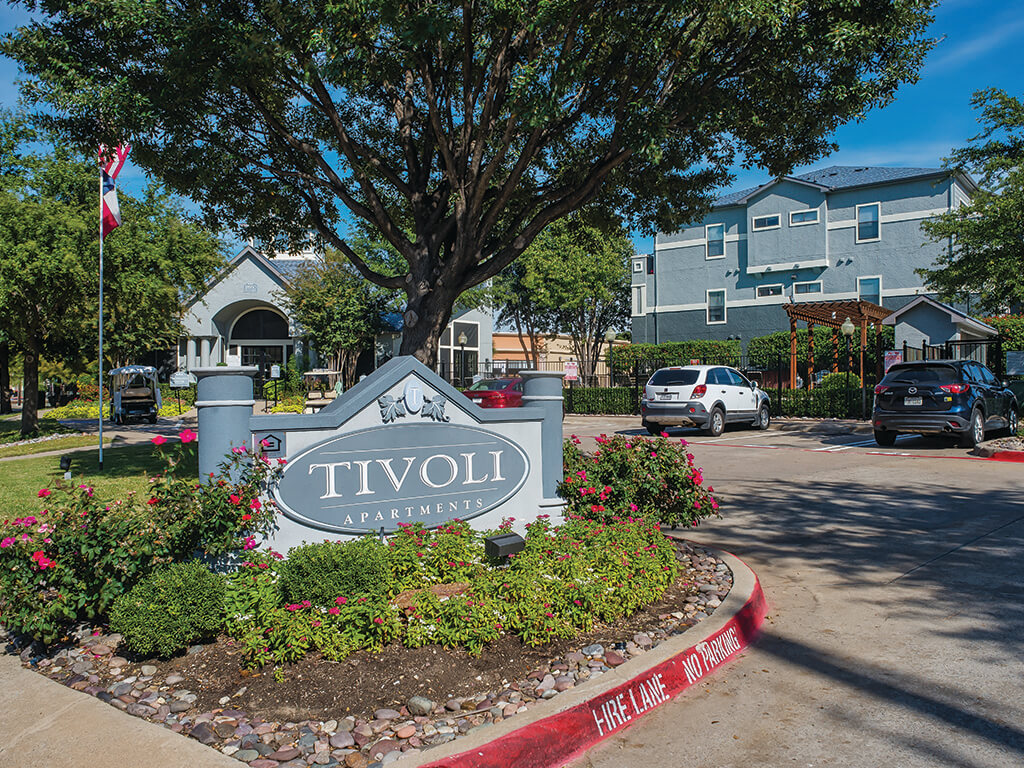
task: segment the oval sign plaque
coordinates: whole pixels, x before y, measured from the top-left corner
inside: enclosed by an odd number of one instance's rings
[[[433,528],[453,518],[468,520],[489,511],[513,496],[525,482],[529,469],[528,457],[519,446],[498,434],[471,426],[444,424],[389,424],[332,437],[290,458],[273,494],[283,513],[303,525],[329,531],[358,534],[398,530],[398,524],[419,522]]]

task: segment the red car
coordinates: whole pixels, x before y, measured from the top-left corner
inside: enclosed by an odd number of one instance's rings
[[[518,377],[486,379],[476,382],[462,393],[468,397],[477,405],[484,408],[518,407],[522,405],[522,379]]]

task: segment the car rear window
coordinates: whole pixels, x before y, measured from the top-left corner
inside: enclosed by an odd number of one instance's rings
[[[928,385],[943,384],[958,381],[960,377],[955,367],[944,365],[926,365],[924,366],[910,366],[903,368],[892,368],[884,378],[882,383],[886,384],[899,383],[905,383],[919,385]]]
[[[654,386],[677,386],[694,384],[697,380],[699,376],[699,371],[692,369],[663,369],[655,372],[647,384]]]
[[[491,379],[489,380],[482,380],[475,383],[468,388],[472,391],[492,391],[503,390],[512,383],[512,379]]]

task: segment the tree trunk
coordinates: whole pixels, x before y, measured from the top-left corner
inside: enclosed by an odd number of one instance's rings
[[[39,361],[35,335],[31,333],[24,350],[23,361],[24,370],[21,427],[21,434],[27,436],[38,430],[38,399]]]
[[[12,406],[10,394],[10,375],[9,371],[10,355],[9,341],[0,342],[0,414],[8,414],[12,412]]]
[[[408,298],[407,308],[403,316],[403,331],[400,355],[413,355],[432,370],[436,370],[439,344],[441,336],[451,318],[454,303],[461,291],[454,291],[446,286],[439,286],[422,293],[411,293]]]

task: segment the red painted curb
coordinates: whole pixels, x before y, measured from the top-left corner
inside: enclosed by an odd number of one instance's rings
[[[1011,462],[1024,463],[1024,451],[998,451],[987,457],[989,460],[1007,462]]]
[[[425,764],[422,768],[495,768],[514,765],[518,768],[547,768],[563,764],[609,736],[627,727],[642,715],[681,692],[733,658],[755,638],[767,612],[767,603],[758,579],[754,574],[754,587],[748,600],[726,625],[712,635],[630,680],[577,705],[493,740],[477,748]]]

